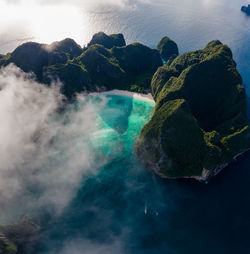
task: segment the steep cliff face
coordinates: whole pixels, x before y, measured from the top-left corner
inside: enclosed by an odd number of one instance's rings
[[[173,59],[179,55],[179,52],[177,44],[172,40],[168,37],[167,36],[163,37],[159,43],[158,42],[157,48],[161,56],[167,64],[173,61]]]
[[[153,77],[151,85],[153,96],[156,102],[154,114],[150,122],[143,128],[137,146],[138,154],[143,161],[152,167],[159,175],[172,178],[193,177],[200,179],[206,179],[218,173],[224,166],[233,161],[234,157],[250,148],[250,133],[246,115],[246,96],[241,77],[236,68],[236,64],[233,60],[231,50],[226,46],[217,41],[211,41],[204,49],[186,53],[174,59],[171,64],[160,67]]]

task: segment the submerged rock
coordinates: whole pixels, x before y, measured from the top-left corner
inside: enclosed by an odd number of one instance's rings
[[[172,40],[168,37],[166,36],[164,37],[163,37],[159,43],[158,42],[157,48],[160,53],[161,57],[163,58],[166,63],[170,64],[173,60],[173,59],[179,55],[179,52],[177,44]],[[170,62],[167,61],[171,60],[170,61]]]
[[[233,60],[231,50],[225,45],[218,41],[211,41],[204,49],[186,53],[178,57],[169,65],[160,67],[153,77],[151,85],[153,96],[156,102],[154,114],[151,120],[142,130],[137,146],[137,151],[141,159],[147,164],[153,168],[155,172],[163,177],[174,178],[190,177],[202,180],[206,180],[219,172],[237,156],[250,149],[250,133],[246,113],[246,95],[242,83],[242,79],[236,68],[236,64]]]

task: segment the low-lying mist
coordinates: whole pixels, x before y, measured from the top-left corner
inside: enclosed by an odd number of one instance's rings
[[[101,104],[96,105],[86,100],[84,96],[79,96],[79,104],[75,110],[76,105],[64,105],[64,99],[60,92],[60,83],[56,83],[48,87],[35,81],[31,74],[26,74],[12,64],[0,70],[0,156],[1,160],[0,169],[0,223],[4,223],[15,219],[22,214],[27,213],[34,217],[42,209],[47,210],[51,213],[59,213],[64,209],[74,196],[77,190],[87,174],[94,173],[96,168],[105,162],[105,157],[99,165],[88,142],[97,129],[96,116]],[[64,108],[63,112],[59,112],[58,108]]]
[[[59,81],[48,86],[36,82],[32,74],[25,73],[12,64],[0,70],[0,156],[1,160],[0,169],[0,225],[17,221],[20,215],[24,214],[29,216],[39,223],[42,229],[41,238],[30,251],[29,245],[24,254],[35,253],[86,254],[132,253],[127,248],[130,244],[130,240],[137,232],[131,229],[137,220],[147,215],[147,207],[152,201],[145,194],[148,188],[153,191],[150,178],[150,184],[146,184],[140,175],[141,165],[134,157],[131,146],[143,125],[149,119],[153,106],[146,103],[134,102],[132,98],[117,98],[113,100],[109,97],[87,97],[79,94],[76,101],[71,104],[66,104],[65,99],[60,92],[61,85]],[[158,193],[157,200],[153,198],[157,204],[163,203]],[[152,210],[152,216],[158,218],[157,210]]]

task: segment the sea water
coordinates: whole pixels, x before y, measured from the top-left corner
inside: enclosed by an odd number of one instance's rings
[[[91,140],[91,145],[94,150],[105,162],[96,172],[86,178],[72,200],[60,215],[42,215],[39,219],[42,230],[38,241],[33,243],[37,254],[54,253],[70,254],[129,253],[182,253],[218,253],[222,254],[239,253],[249,253],[250,215],[250,174],[249,170],[250,156],[244,156],[239,162],[235,162],[207,185],[192,181],[177,181],[163,180],[156,176],[142,165],[135,155],[134,145],[142,128],[152,115],[154,104],[132,98],[115,95],[107,95],[105,105],[97,115],[97,123],[98,127]],[[98,104],[100,96],[90,98],[94,103]],[[25,249],[25,253],[34,253],[33,249],[29,246]]]

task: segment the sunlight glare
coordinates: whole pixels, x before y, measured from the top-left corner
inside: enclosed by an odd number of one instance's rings
[[[9,28],[12,26],[14,29],[18,27],[18,25],[24,29],[26,34],[32,34],[34,40],[38,42],[49,43],[56,41],[61,40],[67,37],[73,38],[79,43],[83,41],[84,35],[84,27],[86,27],[84,20],[84,14],[81,10],[76,8],[75,6],[67,5],[50,6],[48,5],[38,5],[34,4],[30,5],[14,5],[10,4],[2,5],[0,3],[0,23],[8,24],[5,28]],[[0,33],[3,34],[8,32],[1,29]]]

